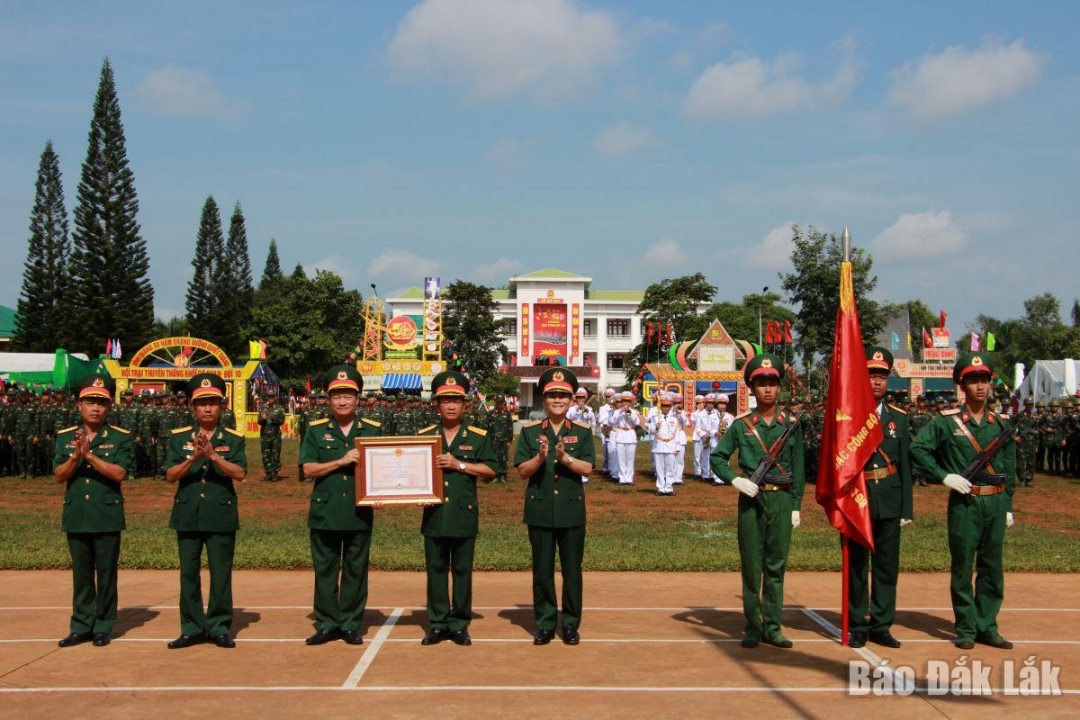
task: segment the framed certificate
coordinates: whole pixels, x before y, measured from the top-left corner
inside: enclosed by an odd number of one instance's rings
[[[442,470],[436,466],[436,456],[442,453],[442,438],[438,435],[428,436],[366,437],[356,439],[355,443],[360,456],[356,471],[356,503],[359,507],[380,504],[413,504],[420,503],[441,504],[443,500],[443,485]]]

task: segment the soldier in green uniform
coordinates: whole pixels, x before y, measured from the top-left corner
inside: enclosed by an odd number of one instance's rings
[[[1045,472],[1046,468],[1045,460],[1046,454],[1046,431],[1044,428],[1044,423],[1048,415],[1045,401],[1040,400],[1035,403],[1036,415],[1035,424],[1039,431],[1036,449],[1036,455],[1035,464],[1037,473]]]
[[[515,465],[526,484],[524,506],[524,521],[527,525],[532,553],[534,612],[537,628],[533,644],[546,645],[553,639],[559,617],[555,586],[555,556],[558,551],[562,574],[562,641],[570,646],[580,643],[579,629],[582,615],[582,566],[586,529],[585,488],[581,479],[590,475],[595,464],[595,452],[591,430],[587,425],[565,420],[579,382],[574,374],[566,368],[553,368],[544,372],[538,380],[536,392],[542,396],[547,419],[524,424],[515,450]]]
[[[167,645],[171,649],[181,649],[209,640],[222,649],[236,646],[230,633],[233,611],[231,578],[236,534],[239,524],[235,483],[242,482],[246,474],[247,462],[243,434],[220,423],[226,392],[225,382],[217,375],[202,372],[191,378],[187,388],[197,420],[197,427],[185,426],[172,431],[165,467],[165,480],[178,484],[169,525],[177,534],[180,569],[180,591],[179,600],[181,635]],[[204,546],[210,575],[209,603],[204,611],[201,588],[200,565]]]
[[[472,618],[472,575],[479,511],[477,480],[491,481],[498,471],[496,456],[488,441],[487,432],[474,426],[463,427],[462,419],[468,379],[461,372],[449,371],[435,375],[430,385],[441,422],[418,430],[420,435],[441,434],[444,452],[436,456],[436,463],[443,473],[444,503],[424,507],[421,530],[424,539],[425,563],[427,578],[427,611],[430,627],[422,641],[423,645],[436,644],[447,638],[459,645],[472,645],[468,627]],[[447,587],[451,576],[453,580],[453,600]]]
[[[893,364],[893,357],[890,351],[882,347],[867,348],[867,364],[872,392],[877,403],[884,439],[866,464],[864,471],[874,543],[873,554],[860,543],[849,543],[850,565],[849,581],[850,647],[857,648],[865,646],[867,640],[891,648],[899,648],[901,644],[890,632],[896,613],[896,588],[899,575],[901,527],[911,523],[913,516],[913,495],[909,453],[911,439],[906,412],[883,402]],[[872,578],[872,586],[867,583],[868,573]]]
[[[277,394],[270,394],[266,398],[258,416],[258,424],[260,428],[260,441],[264,471],[263,481],[276,482],[280,480],[281,457],[281,429],[285,422],[285,412],[277,403]]]
[[[314,609],[318,630],[305,641],[308,645],[320,645],[339,638],[350,644],[361,644],[363,640],[360,628],[368,596],[367,581],[373,511],[371,507],[357,507],[355,493],[355,469],[360,456],[354,444],[357,437],[376,437],[382,434],[379,422],[366,418],[359,422],[355,422],[355,408],[364,381],[353,365],[339,365],[329,369],[324,378],[324,389],[328,393],[332,417],[311,422],[299,453],[305,476],[314,480],[311,496],[308,522],[315,579]]]
[[[505,483],[507,479],[506,470],[509,459],[509,451],[513,438],[513,420],[509,411],[506,406],[504,397],[500,394],[496,396],[494,409],[489,418],[489,433],[490,441],[496,457],[498,469],[494,482]]]
[[[114,381],[106,375],[91,372],[78,381],[78,405],[82,421],[81,425],[62,429],[58,434],[53,464],[56,482],[66,484],[61,528],[66,534],[72,562],[73,586],[73,605],[69,635],[59,641],[59,647],[68,647],[92,640],[95,647],[108,645],[117,614],[117,575],[121,533],[126,527],[121,483],[129,477],[131,457],[131,439],[129,430],[108,424],[107,419],[115,389]]]
[[[172,431],[181,426],[175,398],[171,393],[166,393],[162,399],[163,404],[157,415],[156,422],[155,454],[156,458],[155,474],[159,475],[163,473]]]
[[[1035,454],[1038,442],[1039,429],[1034,419],[1013,438],[1016,444],[1016,477],[1018,486],[1032,487],[1035,468]],[[1033,417],[1033,401],[1030,396],[1023,401],[1023,409],[1017,418],[1017,422],[1029,417]]]
[[[976,641],[1004,650],[1013,646],[998,633],[997,616],[1004,598],[1002,559],[1005,530],[1013,525],[1012,499],[1015,489],[1015,450],[1010,431],[1000,416],[990,411],[987,404],[991,394],[992,368],[979,353],[965,352],[958,358],[953,371],[954,382],[961,385],[966,396],[965,407],[947,410],[932,420],[911,445],[912,460],[924,469],[932,479],[950,489],[947,515],[948,535],[951,560],[951,596],[955,619],[956,647],[970,650]],[[972,479],[960,474],[979,452],[1000,435],[1010,433],[1009,439],[986,469]],[[972,570],[976,572],[974,591],[972,585]]]
[[[1046,450],[1046,472],[1051,475],[1061,475],[1061,463],[1062,447],[1064,442],[1063,423],[1063,417],[1061,413],[1061,400],[1056,398],[1049,403],[1048,412],[1043,416],[1042,425]]]
[[[33,397],[29,390],[23,389],[19,395],[19,402],[17,406],[15,437],[15,455],[19,478],[26,479],[32,476],[35,450],[35,432],[37,409],[33,402]]]
[[[14,451],[14,443],[16,406],[18,394],[14,387],[6,389],[5,402],[0,407],[0,475],[10,476],[15,474]]]
[[[714,474],[739,489],[737,530],[741,564],[743,605],[746,625],[742,648],[756,648],[761,641],[779,648],[791,648],[793,643],[782,635],[780,625],[783,606],[783,582],[792,532],[801,522],[800,510],[805,480],[802,434],[797,431],[790,436],[774,470],[760,486],[737,474],[728,463],[737,450],[740,470],[750,476],[789,423],[798,422],[796,418],[779,411],[777,406],[784,369],[780,357],[762,352],[744,366],[744,380],[755,396],[757,409],[737,416],[712,452],[711,463]]]

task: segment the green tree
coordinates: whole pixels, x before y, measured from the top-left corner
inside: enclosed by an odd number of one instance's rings
[[[269,249],[259,287],[260,290],[269,285],[283,280],[284,276],[282,272],[279,258],[276,239],[271,238]]]
[[[224,242],[218,205],[212,195],[207,197],[202,209],[199,227],[196,238],[195,253],[191,263],[194,269],[192,277],[188,284],[185,303],[187,323],[198,335],[218,344],[221,340],[218,310],[223,293],[218,284],[222,280],[220,268],[224,259]]]
[[[149,259],[137,220],[138,204],[133,172],[129,166],[118,98],[111,66],[106,58],[102,66],[90,129],[87,155],[83,164],[74,214],[75,228],[73,235],[74,247],[70,264],[73,287],[69,329],[71,350],[85,350],[95,355],[103,349],[108,338],[120,338],[126,347],[137,348],[150,340],[154,321],[153,289],[148,279]]]
[[[499,304],[492,298],[491,288],[461,280],[455,280],[443,292],[443,332],[468,374],[479,386],[496,373],[501,362],[508,352],[502,340],[503,331],[495,316]]]
[[[242,357],[247,351],[247,338],[243,337],[241,329],[250,324],[250,316],[254,299],[254,294],[245,219],[238,201],[234,207],[224,253],[224,260],[219,265],[219,273],[215,284],[220,288],[218,318],[221,340],[220,344],[232,358]]]
[[[805,370],[812,369],[815,359],[831,354],[839,299],[840,266],[844,258],[840,239],[834,234],[827,235],[810,226],[806,235],[794,224],[791,259],[794,271],[788,274],[780,274],[783,289],[792,303],[798,307],[796,316],[799,336],[795,344],[795,349]],[[877,283],[877,277],[871,275],[873,260],[863,248],[853,248],[851,254],[853,284],[864,342],[871,344],[884,326],[886,318],[881,306],[869,297]]]
[[[489,401],[493,398],[510,395],[520,397],[520,383],[519,378],[508,373],[496,372],[484,380],[480,385],[480,390]]]
[[[922,362],[924,344],[923,329],[929,332],[932,327],[936,326],[939,320],[939,315],[935,313],[921,300],[913,299],[903,304],[908,312],[912,351],[915,362]]]
[[[152,334],[154,338],[177,337],[188,335],[191,330],[186,318],[181,316],[176,316],[167,320],[160,318],[155,319]]]
[[[52,142],[48,141],[41,155],[35,189],[35,199],[31,214],[27,256],[25,261],[21,294],[18,300],[14,341],[21,349],[31,352],[52,352],[66,341],[64,334],[67,321],[68,259],[70,244],[68,223],[64,200],[59,159],[54,151]]]
[[[650,322],[655,329],[666,328],[669,324],[676,342],[698,339],[712,320],[700,311],[702,305],[712,302],[716,294],[717,288],[709,283],[701,273],[651,283],[636,311],[642,316],[644,338],[627,355],[624,361],[624,369],[627,386],[631,385],[638,376],[644,363],[661,360],[667,341],[658,341],[656,336],[649,342],[647,327]]]

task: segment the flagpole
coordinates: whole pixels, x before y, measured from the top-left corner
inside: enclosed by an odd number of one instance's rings
[[[850,624],[849,601],[850,553],[850,539],[841,532],[842,563],[841,620],[841,645],[846,648],[849,644],[849,630]],[[851,237],[846,225],[842,235],[842,249],[845,263],[850,263]]]

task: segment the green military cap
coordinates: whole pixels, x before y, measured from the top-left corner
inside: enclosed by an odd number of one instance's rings
[[[752,385],[755,378],[772,376],[782,380],[784,376],[784,368],[782,360],[776,355],[769,353],[761,353],[754,356],[744,367],[744,380],[747,385]]]
[[[1034,404],[1034,399],[1030,396],[1029,396],[1023,400],[1023,404],[1025,405],[1029,405]]]
[[[953,379],[956,384],[960,384],[961,380],[966,376],[974,373],[992,376],[993,369],[988,357],[982,353],[968,351],[960,355],[954,366],[953,373]]]
[[[205,397],[213,397],[224,398],[226,394],[226,385],[224,380],[220,376],[210,373],[201,373],[192,377],[187,384],[187,391],[193,401]]]
[[[80,378],[76,385],[76,392],[79,399],[91,397],[101,397],[111,400],[115,391],[115,382],[110,376],[99,373],[90,373]]]
[[[537,392],[542,395],[548,392],[565,392],[572,395],[578,388],[578,381],[574,373],[565,368],[551,368],[543,373],[540,377],[537,383]]]
[[[865,349],[868,370],[883,370],[887,372],[892,370],[894,359],[892,354],[887,348],[876,346],[872,346]]]
[[[18,392],[17,388],[13,387],[9,387],[7,390],[7,395],[10,396],[17,396]]]
[[[1073,401],[1067,397],[1062,399],[1061,405],[1065,408],[1069,408],[1073,407]]]
[[[363,388],[363,378],[353,365],[346,364],[342,364],[330,368],[324,375],[323,382],[324,390],[327,392],[340,389],[351,390],[360,393]]]
[[[469,380],[463,373],[455,371],[446,371],[436,375],[432,380],[431,387],[433,397],[458,396],[465,396],[469,387]]]
[[[123,391],[122,396],[126,397],[130,397],[134,396],[134,391],[129,386],[129,388]]]
[[[1056,407],[1060,407],[1061,403],[1059,399],[1055,398],[1056,399],[1052,399],[1048,406],[1052,408]]]
[[[1035,403],[1035,407],[1039,409],[1044,409],[1046,406],[1046,402],[1041,400]]]

